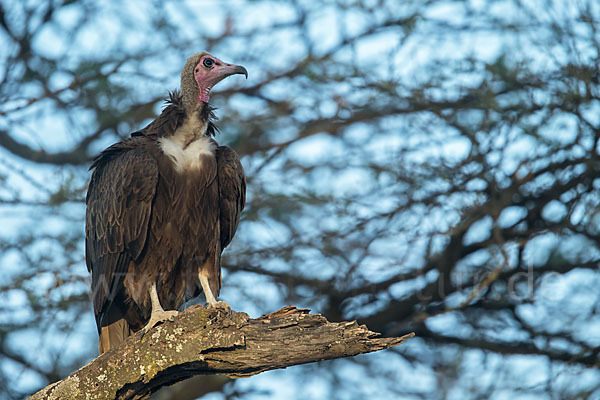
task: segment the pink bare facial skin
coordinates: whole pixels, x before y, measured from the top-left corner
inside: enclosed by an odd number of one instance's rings
[[[204,55],[194,69],[194,78],[198,86],[199,92],[198,102],[209,103],[210,91],[212,87],[225,78],[234,74],[243,74],[247,77],[247,72],[245,68],[238,65],[228,64],[211,55]]]

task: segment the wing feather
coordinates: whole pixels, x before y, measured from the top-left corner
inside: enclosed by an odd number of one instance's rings
[[[146,243],[153,202],[158,180],[158,167],[156,161],[146,150],[139,148],[124,148],[124,143],[118,143],[101,154],[94,164],[95,169],[90,183],[86,200],[87,205],[86,216],[86,260],[88,269],[92,274],[92,284],[94,309],[98,326],[100,326],[103,314],[107,309],[119,289],[130,262],[139,258]],[[116,148],[120,144],[121,149]]]
[[[236,152],[230,148],[225,146],[218,146],[216,153],[220,203],[220,233],[221,249],[224,249],[231,241],[237,229],[241,213],[245,205],[246,185],[245,176],[241,162]]]

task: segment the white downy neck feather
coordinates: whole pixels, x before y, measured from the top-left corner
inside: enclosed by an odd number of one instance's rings
[[[201,121],[197,112],[190,117],[184,123],[172,136],[161,138],[158,140],[164,153],[171,158],[177,171],[181,172],[192,169],[200,169],[202,166],[201,155],[214,155],[215,151],[215,145],[205,133],[208,125],[207,121]]]

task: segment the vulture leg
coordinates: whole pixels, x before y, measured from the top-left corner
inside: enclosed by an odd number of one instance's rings
[[[179,312],[175,310],[165,311],[162,307],[159,300],[156,287],[156,283],[154,283],[150,289],[150,295],[152,307],[151,315],[149,320],[147,324],[142,328],[142,337],[152,328],[157,324],[164,321],[171,320],[176,322],[175,318]]]
[[[223,301],[217,301],[214,296],[210,287],[207,276],[200,270],[199,275],[199,280],[209,307],[218,308],[222,308],[228,311],[232,310],[231,309],[229,304]]]

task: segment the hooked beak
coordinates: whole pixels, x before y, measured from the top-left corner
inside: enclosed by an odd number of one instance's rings
[[[217,82],[229,76],[236,74],[244,74],[247,80],[248,74],[246,68],[240,65],[227,64],[223,63],[223,64],[219,66],[215,66],[214,70],[215,76]]]

